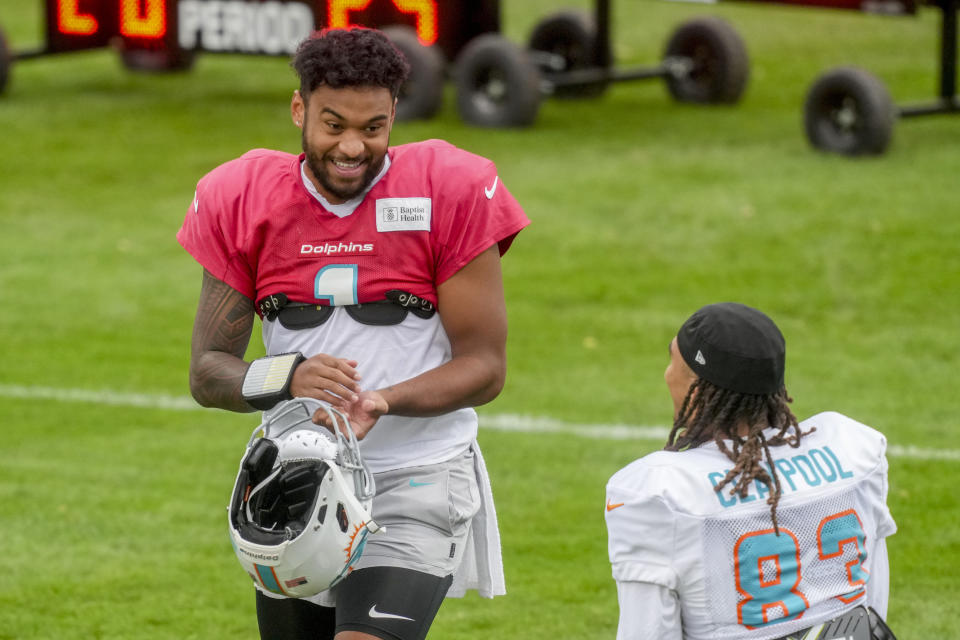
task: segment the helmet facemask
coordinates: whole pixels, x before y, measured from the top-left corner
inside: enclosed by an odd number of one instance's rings
[[[373,477],[360,455],[358,443],[345,415],[323,405],[335,425],[335,434],[312,423],[311,401],[297,399],[289,402],[254,431],[241,464],[229,510],[230,534],[238,559],[261,589],[297,598],[314,595],[333,586],[349,573],[362,554],[367,534],[381,529],[372,519],[369,510],[375,490]]]

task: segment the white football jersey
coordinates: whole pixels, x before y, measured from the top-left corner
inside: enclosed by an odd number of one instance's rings
[[[713,490],[733,464],[712,442],[684,452],[659,451],[643,457],[616,473],[607,484],[606,518],[609,536],[609,556],[617,583],[650,583],[672,591],[680,602],[683,638],[710,640],[778,638],[829,619],[852,606],[887,600],[885,538],[897,530],[886,504],[887,482],[886,440],[881,433],[840,414],[826,411],[801,423],[802,430],[817,429],[802,439],[800,447],[781,446],[770,448],[783,491],[777,511],[779,535],[774,531],[766,486],[755,480],[745,498],[730,494],[730,484],[720,492]],[[877,580],[871,580],[876,562]]]

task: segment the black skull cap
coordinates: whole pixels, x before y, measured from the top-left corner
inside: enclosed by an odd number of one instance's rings
[[[724,302],[707,305],[695,312],[682,326],[677,335],[677,345],[682,357],[695,374],[721,388],[752,395],[767,395],[775,393],[784,387],[785,353],[785,340],[775,323],[761,311],[739,303]]]

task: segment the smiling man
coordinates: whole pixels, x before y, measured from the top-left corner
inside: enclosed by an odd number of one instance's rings
[[[305,155],[304,165],[310,179],[329,201],[342,203],[359,195],[375,180],[385,163],[393,112],[393,96],[379,88],[362,87],[334,89],[328,86],[319,86],[309,94],[309,107],[300,91],[295,92],[291,107],[294,120],[302,129],[302,145]],[[362,131],[363,136],[345,137],[342,132],[349,127]]]
[[[281,411],[288,399],[304,397],[324,401],[347,414],[377,483],[372,515],[387,531],[368,538],[364,552],[350,574],[334,588],[307,599],[286,598],[281,584],[256,584],[257,615],[262,639],[424,639],[443,598],[473,589],[488,597],[504,593],[499,538],[489,482],[477,442],[476,406],[494,399],[504,385],[507,324],[499,260],[528,221],[490,161],[437,140],[389,147],[397,96],[410,68],[382,33],[370,29],[327,30],[302,43],[292,62],[301,82],[291,101],[291,120],[301,131],[302,155],[256,149],[213,170],[200,181],[177,239],[205,270],[193,332],[189,386],[200,404],[241,412],[263,410],[265,420]],[[256,314],[261,315],[267,356],[250,363],[243,359]],[[268,391],[244,384],[249,372],[269,372],[279,383]],[[328,427],[324,410],[317,410],[313,420]]]

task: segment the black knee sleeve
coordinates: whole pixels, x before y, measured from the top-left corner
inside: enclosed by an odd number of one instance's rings
[[[281,599],[267,597],[257,590],[256,595],[256,609],[261,640],[334,640],[336,617],[335,609],[320,606],[304,600],[285,598]]]
[[[371,567],[352,572],[337,588],[337,632],[348,630],[363,632],[387,640],[423,640],[427,633],[452,582],[452,576],[439,577],[408,569],[393,567]]]

